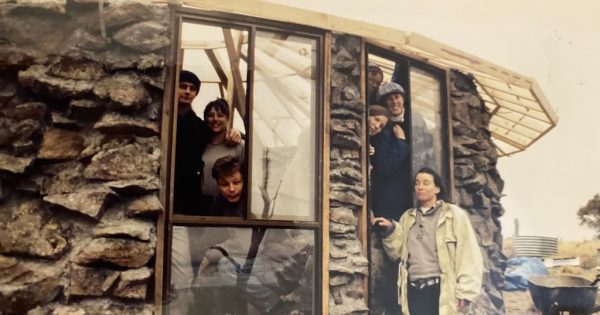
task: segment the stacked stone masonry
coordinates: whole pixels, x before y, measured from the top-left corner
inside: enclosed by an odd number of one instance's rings
[[[501,290],[504,283],[504,271],[506,267],[506,258],[501,251],[502,247],[502,239],[500,217],[505,213],[500,201],[504,184],[496,167],[498,157],[495,145],[492,141],[489,126],[491,115],[486,108],[484,102],[479,95],[472,76],[451,70],[450,75],[451,110],[452,120],[455,186],[453,200],[463,208],[468,211],[479,242],[484,260],[483,293],[474,305],[474,314],[504,314],[504,304]]]
[[[163,209],[158,198],[160,150],[159,130],[162,104],[166,53],[171,43],[168,7],[137,2],[104,2],[100,11],[98,1],[16,1],[0,2],[0,314],[154,314],[152,286],[156,244],[156,219]]]
[[[369,314],[364,290],[368,275],[368,260],[358,237],[358,219],[363,209],[365,194],[362,182],[362,169],[367,166],[361,164],[361,150],[363,150],[363,132],[362,128],[365,112],[365,105],[362,100],[360,74],[362,42],[360,38],[343,35],[332,36],[331,110],[330,117],[331,121],[330,176],[330,246],[329,286],[330,290],[329,303],[329,313],[333,315],[350,314]]]

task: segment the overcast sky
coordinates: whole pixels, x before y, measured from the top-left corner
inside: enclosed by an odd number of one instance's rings
[[[307,0],[270,0],[273,2],[350,18],[421,34],[535,79],[559,117],[559,125],[524,152],[499,159],[499,170],[506,183],[502,200],[506,213],[502,219],[505,238],[513,234],[513,219],[519,218],[521,235],[555,236],[565,239],[591,238],[594,232],[579,225],[576,211],[600,190],[600,103],[597,96],[600,86],[600,1],[582,0],[567,2],[563,0],[441,1],[372,0],[368,1],[349,0],[341,1]]]

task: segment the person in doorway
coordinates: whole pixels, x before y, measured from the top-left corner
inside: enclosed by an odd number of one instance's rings
[[[390,110],[392,123],[401,127],[406,135],[407,144],[409,142],[412,152],[413,162],[420,162],[416,165],[424,165],[434,167],[435,160],[433,142],[433,137],[427,126],[424,117],[417,111],[411,110],[406,102],[406,94],[405,90],[400,84],[393,82],[385,82],[380,87],[378,91],[378,102],[386,107]],[[410,187],[410,177],[406,177],[406,182]]]
[[[227,128],[231,118],[230,107],[226,100],[222,99],[217,99],[207,104],[204,111],[204,120],[207,124],[210,131],[210,139],[202,156],[204,162],[203,175],[203,192],[206,200],[213,200],[219,196],[220,190],[218,183],[218,179],[215,181],[213,168],[217,160],[225,156],[231,156],[241,163],[244,159],[244,141],[242,140],[236,145],[226,145],[227,135]]]
[[[398,219],[406,209],[411,208],[411,200],[409,150],[404,131],[399,125],[389,123],[391,118],[391,112],[385,107],[378,105],[369,105],[368,130],[370,139],[371,185],[371,207],[375,216],[385,217],[389,219]],[[405,178],[409,178],[408,184]]]
[[[368,76],[367,77],[367,97],[368,105],[378,104],[378,91],[380,86],[384,79],[383,72],[379,66],[374,63],[369,63],[367,71]]]
[[[481,251],[467,213],[456,205],[444,202],[444,190],[440,176],[430,168],[422,168],[416,174],[414,180],[414,189],[418,207],[411,209],[404,213],[398,222],[382,217],[371,218],[371,224],[382,230],[383,244],[387,254],[394,260],[400,263],[398,282],[402,310],[404,315],[437,314],[442,315],[468,313],[471,304],[481,291],[483,267]]]
[[[370,105],[369,109],[368,124],[370,140],[371,183],[370,188],[370,204],[374,216],[397,220],[410,205],[410,187],[404,184],[406,176],[410,178],[409,149],[402,127],[390,123],[391,113],[387,108],[379,105]],[[393,261],[385,254],[380,236],[376,233],[370,233],[371,249],[370,253],[372,292],[372,309],[375,314],[400,314],[397,298],[397,287],[394,281],[388,280],[398,278],[398,263]]]

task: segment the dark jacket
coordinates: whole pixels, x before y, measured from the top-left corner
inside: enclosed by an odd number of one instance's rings
[[[405,210],[412,207],[412,195],[410,163],[409,153],[410,152],[408,143],[404,140],[396,138],[392,129],[392,124],[388,124],[379,134],[370,137],[370,143],[375,149],[375,154],[370,157],[372,167],[371,174],[371,184],[370,188],[371,194],[371,207],[376,217],[384,217],[390,219],[398,220]]]
[[[210,138],[210,131],[206,123],[191,110],[178,117],[177,126],[176,149],[174,191],[174,212],[178,214],[195,215],[207,215],[209,210],[207,205],[202,199],[202,175],[203,165],[202,156]]]

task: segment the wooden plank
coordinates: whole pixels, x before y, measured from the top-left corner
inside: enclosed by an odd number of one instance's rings
[[[170,175],[173,174],[174,164],[169,153],[174,149],[174,127],[174,115],[176,115],[175,105],[178,83],[176,79],[177,67],[182,59],[182,51],[178,49],[178,41],[174,41],[166,57],[166,70],[164,91],[163,98],[160,139],[161,141],[160,148],[162,152],[160,162],[160,172],[159,176],[162,188],[159,191],[159,198],[165,211],[157,218],[156,235],[156,245],[154,273],[154,304],[156,314],[162,314],[163,300],[166,292],[164,291],[165,267],[165,256],[169,256],[169,252],[165,255],[165,248],[169,248],[168,217],[172,207],[172,188],[173,186]],[[181,33],[182,20],[171,13],[169,22],[171,27],[177,34]],[[172,59],[177,59],[176,63]]]
[[[544,111],[548,117],[550,117],[551,121],[554,127],[558,122],[558,117],[555,112],[550,106],[549,102],[548,101],[535,80],[532,80],[531,90],[533,95],[534,95]]]
[[[181,45],[182,50],[183,49],[190,49],[207,50],[211,50],[227,48],[224,41],[184,41]]]
[[[233,82],[235,97],[235,106],[238,110],[241,116],[244,117],[246,113],[245,104],[243,104],[246,99],[245,92],[241,75],[239,68],[240,52],[236,50],[231,29],[227,28],[223,28],[223,32],[227,50],[227,54],[229,58],[230,64],[231,73],[233,78]]]
[[[212,49],[208,49],[204,50],[208,58],[216,72],[220,80],[222,85],[227,85],[227,84],[229,80],[218,59],[218,58]]]
[[[369,195],[365,193],[363,198],[363,202],[358,224],[358,232],[359,240],[362,245],[362,251],[370,262],[370,257],[368,257],[369,249],[369,239],[368,228],[370,224],[369,219],[369,210],[367,196]],[[369,164],[368,159],[367,134],[366,130],[368,130],[366,117],[368,110],[366,110],[361,119],[361,128],[362,132],[361,137],[361,143],[363,143],[360,154],[361,160],[361,174],[362,176],[361,185],[364,192],[368,191],[367,185]],[[365,104],[366,105],[368,100],[366,83],[367,81],[367,57],[366,53],[367,49],[364,40],[361,44],[360,67],[360,91]],[[370,277],[369,276],[365,277],[366,281],[363,282],[363,294],[365,302],[365,305],[369,305]]]
[[[329,315],[329,278],[330,239],[329,230],[329,223],[330,207],[329,203],[330,193],[330,134],[331,130],[330,117],[331,71],[332,67],[331,56],[331,50],[332,42],[331,33],[326,33],[324,37],[323,58],[323,83],[324,88],[323,95],[323,128],[323,144],[322,148],[323,156],[322,171],[323,169],[322,192],[322,241],[322,277],[321,281],[322,289],[321,314],[325,315]]]
[[[412,33],[407,36],[406,44],[412,46],[417,47],[426,51],[431,52],[438,56],[448,59],[470,68],[481,71],[485,73],[489,73],[496,77],[502,78],[506,82],[530,89],[532,83],[531,79],[514,72],[501,66],[491,63],[473,55],[452,47],[433,40],[419,34]]]

